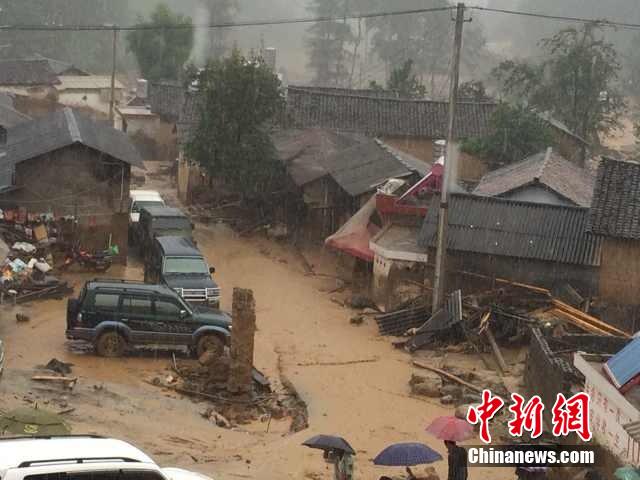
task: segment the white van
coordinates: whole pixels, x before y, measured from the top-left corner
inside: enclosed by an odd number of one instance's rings
[[[136,224],[139,220],[141,209],[148,207],[161,207],[165,206],[165,202],[157,191],[145,190],[132,190],[130,193],[130,224]]]
[[[173,468],[161,469],[150,457],[134,446],[123,441],[93,436],[53,436],[45,437],[0,438],[0,479],[5,480],[179,480],[212,480],[201,474]]]

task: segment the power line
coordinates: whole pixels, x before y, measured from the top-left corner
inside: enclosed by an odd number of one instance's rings
[[[466,9],[495,13],[499,13],[511,15],[530,17],[551,20],[580,23],[595,23],[604,26],[609,26],[621,28],[634,29],[632,30],[640,29],[640,24],[622,22],[613,20],[577,17],[554,15],[505,9],[501,9],[477,6],[470,6]]]
[[[450,5],[449,7],[438,7],[408,10],[367,13],[353,13],[337,16],[324,16],[266,20],[253,20],[207,24],[161,25],[132,25],[128,26],[106,25],[0,25],[0,31],[114,31],[163,30],[210,29],[256,26],[265,26],[295,24],[329,22],[383,17],[420,14],[443,11],[450,11],[456,8]]]

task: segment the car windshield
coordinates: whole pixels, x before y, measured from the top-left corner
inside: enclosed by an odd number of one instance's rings
[[[202,258],[175,257],[165,258],[164,267],[164,273],[167,274],[175,273],[182,274],[209,274],[209,268]]]
[[[137,213],[138,213],[143,209],[149,207],[160,207],[164,206],[164,202],[157,200],[159,201],[135,201],[132,206],[132,212]]]

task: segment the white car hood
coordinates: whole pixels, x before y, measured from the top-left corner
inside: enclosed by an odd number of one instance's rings
[[[164,475],[170,480],[213,480],[212,478],[202,474],[178,468],[162,468],[161,470]]]

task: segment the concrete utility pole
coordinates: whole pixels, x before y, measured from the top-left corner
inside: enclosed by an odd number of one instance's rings
[[[118,29],[114,24],[113,29],[113,48],[112,63],[111,86],[110,102],[109,113],[109,119],[113,127],[114,114],[115,98],[115,82],[116,68],[117,46],[117,35]]]
[[[448,215],[449,185],[451,176],[454,136],[454,123],[458,91],[460,60],[465,7],[464,3],[457,3],[456,18],[452,63],[452,68],[450,74],[450,86],[448,122],[448,130],[443,179],[441,191],[441,198],[438,221],[437,249],[435,265],[432,305],[432,313],[438,312],[442,304],[445,290],[446,259]]]
[[[233,394],[240,395],[247,395],[251,393],[253,378],[252,379],[253,368],[254,342],[256,326],[255,301],[252,290],[237,288],[233,289],[233,303],[232,307],[233,329],[231,338],[230,359],[230,374],[228,382],[228,391]]]

